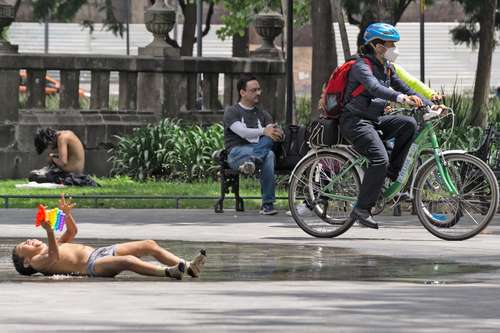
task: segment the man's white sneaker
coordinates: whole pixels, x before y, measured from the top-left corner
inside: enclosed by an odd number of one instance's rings
[[[238,169],[240,173],[247,175],[253,175],[255,171],[255,166],[254,162],[248,161],[240,165]]]
[[[195,278],[199,276],[207,259],[206,251],[205,249],[201,249],[199,254],[193,258],[194,259],[187,263],[187,272],[190,276]]]

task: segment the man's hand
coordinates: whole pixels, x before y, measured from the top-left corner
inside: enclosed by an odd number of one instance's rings
[[[430,108],[433,110],[439,110],[439,109],[443,110],[447,110],[448,108],[448,107],[442,104],[438,105],[434,105]]]
[[[64,193],[61,193],[60,205],[60,209],[66,214],[64,215],[70,215],[72,210],[72,209],[76,204],[71,201],[71,198],[66,202],[65,198]]]
[[[274,141],[278,141],[282,139],[283,135],[283,131],[275,124],[268,124],[264,129],[264,135],[269,137]]]
[[[431,101],[435,103],[440,103],[442,100],[444,96],[445,95],[437,94],[433,94],[431,97]]]
[[[431,108],[431,110],[436,111],[438,112],[440,116],[446,116],[448,113],[448,107],[442,104],[438,105],[433,105]]]
[[[321,110],[326,112],[325,94],[325,93],[323,90],[322,93],[318,102],[318,110]]]
[[[325,102],[323,98],[320,98],[318,102],[318,110],[325,111],[326,113],[326,106]]]
[[[415,95],[410,95],[412,96],[407,96],[404,98],[404,102],[408,104],[412,105],[416,107],[421,107],[423,106],[423,102],[422,102],[421,98]]]

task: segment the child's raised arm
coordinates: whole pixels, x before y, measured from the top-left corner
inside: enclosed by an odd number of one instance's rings
[[[71,242],[75,237],[78,231],[75,221],[72,215],[72,209],[76,204],[70,201],[66,202],[64,195],[62,192],[60,202],[60,209],[64,212],[65,216],[65,221],[66,229],[64,233],[58,240],[59,244]]]
[[[54,264],[59,260],[59,247],[54,235],[54,231],[51,226],[47,221],[41,221],[41,225],[45,230],[47,234],[48,252],[36,255],[31,258],[30,263],[31,266],[38,271],[44,272],[45,271],[50,271],[50,267]]]

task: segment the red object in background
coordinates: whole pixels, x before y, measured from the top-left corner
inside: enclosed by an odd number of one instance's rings
[[[54,95],[60,92],[60,82],[47,75],[46,74],[45,81],[45,94],[48,95]],[[20,73],[21,82],[20,83],[19,90],[22,94],[27,92],[26,82],[27,84],[27,75],[25,70],[21,70]],[[82,97],[90,97],[90,93],[82,89],[79,89],[79,96]]]

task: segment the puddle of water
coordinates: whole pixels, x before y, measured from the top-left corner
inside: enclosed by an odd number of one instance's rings
[[[466,274],[498,270],[498,266],[465,264],[461,263],[410,258],[396,258],[381,256],[362,255],[350,249],[313,246],[306,246],[209,242],[205,243],[178,241],[157,241],[161,246],[188,260],[202,248],[207,248],[208,260],[200,281],[273,281],[296,280],[304,281],[317,280],[371,281],[376,280],[411,282],[430,284],[438,284],[464,282],[462,276]],[[18,275],[11,262],[11,253],[13,246],[25,239],[0,238],[0,282],[15,281],[133,281],[159,280],[156,278],[143,277],[130,272],[125,272],[112,279],[92,279],[79,277],[59,276],[48,277],[40,276],[26,277]],[[79,242],[95,247],[104,246],[131,240],[80,239]],[[154,258],[144,258],[152,261]]]

